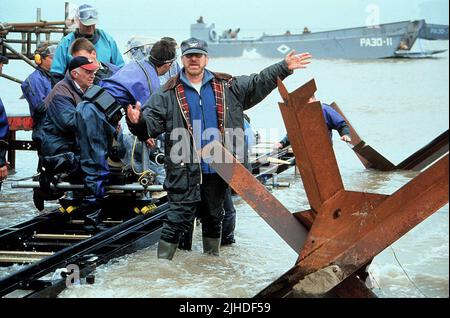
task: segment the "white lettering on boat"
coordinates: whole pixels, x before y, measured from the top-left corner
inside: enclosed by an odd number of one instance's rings
[[[360,46],[363,47],[374,47],[391,46],[393,45],[393,41],[392,38],[382,38],[380,37],[376,38],[372,37],[374,38],[360,38]]]

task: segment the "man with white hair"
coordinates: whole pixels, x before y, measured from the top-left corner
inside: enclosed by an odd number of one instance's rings
[[[97,60],[106,63],[111,63],[119,67],[126,65],[114,39],[104,31],[95,27],[98,21],[98,13],[95,8],[86,4],[82,4],[78,9],[75,17],[78,27],[75,31],[65,36],[60,42],[53,59],[53,63],[51,68],[51,72],[55,78],[59,80],[63,79],[68,64],[72,58],[69,51],[72,42],[81,37],[86,38],[94,44],[97,55]]]

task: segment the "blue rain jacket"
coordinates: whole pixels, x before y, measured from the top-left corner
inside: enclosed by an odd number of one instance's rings
[[[96,51],[98,60],[107,63],[111,63],[119,67],[126,65],[114,39],[103,30],[97,29],[96,31],[98,40],[94,44]],[[60,42],[57,48],[52,62],[51,73],[64,74],[69,63],[72,57],[68,52],[71,44],[75,41],[76,37],[75,32],[72,32],[64,37]]]
[[[21,84],[21,87],[23,94],[29,105],[30,115],[34,118],[35,113],[40,107],[44,100],[49,94],[52,88],[51,79],[51,75],[42,68],[38,67],[34,72],[30,74],[26,80]]]
[[[109,78],[102,80],[99,85],[103,87],[116,98],[116,99],[122,106],[126,106],[130,104],[135,104],[138,100],[143,106],[152,94],[160,88],[160,82],[154,66],[147,61],[132,61]]]
[[[0,167],[4,166],[6,163],[6,153],[7,145],[6,138],[8,133],[9,127],[5,109],[1,99],[0,100]]]

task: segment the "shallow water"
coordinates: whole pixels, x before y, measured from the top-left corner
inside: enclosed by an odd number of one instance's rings
[[[354,62],[339,60],[315,60],[307,70],[299,71],[284,81],[288,89],[292,91],[314,77],[318,86],[317,98],[325,102],[336,101],[364,140],[396,164],[433,139],[448,128],[448,52],[434,59],[364,61]],[[201,254],[200,231],[196,231],[192,252],[178,251],[173,262],[156,260],[156,245],[112,261],[96,270],[96,284],[76,286],[63,292],[59,297],[251,297],[293,266],[297,256],[248,205],[236,198],[237,215],[236,244],[222,249],[222,256],[218,258]],[[448,209],[447,205],[377,256],[369,268],[375,292],[382,297],[449,297],[448,248],[449,244]],[[378,172],[364,169],[352,151],[334,135],[334,149],[346,189],[387,194],[391,194],[417,174],[413,172]],[[254,129],[260,133],[264,140],[277,140],[285,134],[284,126],[277,104],[281,100],[276,90],[259,105],[248,112]],[[0,227],[9,226],[38,215],[32,204],[30,191],[10,189],[7,182],[0,196]],[[273,190],[275,195],[292,213],[309,208],[300,178],[291,169],[279,177],[281,181],[291,182],[291,188]],[[209,69],[236,74],[247,74],[258,71],[277,61],[251,56],[238,59],[211,59]],[[2,82],[2,98],[9,113],[25,113],[28,107],[18,99],[19,93],[15,85]],[[20,178],[32,175],[35,170],[35,154],[27,152],[17,154],[18,172],[10,178]],[[20,138],[29,138],[29,133],[19,133]],[[47,211],[56,208],[55,204],[47,206]],[[14,61],[9,67],[19,67]]]

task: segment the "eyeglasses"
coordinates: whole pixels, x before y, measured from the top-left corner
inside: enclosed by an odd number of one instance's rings
[[[86,74],[91,75],[91,74],[94,75],[97,73],[97,70],[87,70],[81,67],[79,68],[82,69]]]

